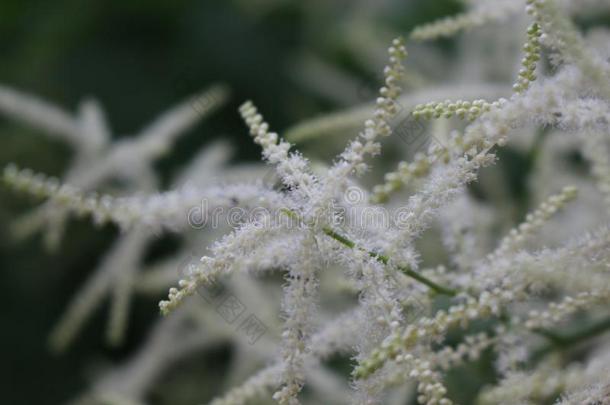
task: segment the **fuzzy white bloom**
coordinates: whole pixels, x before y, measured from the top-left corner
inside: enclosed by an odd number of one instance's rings
[[[39,198],[48,198],[58,205],[80,216],[87,215],[91,216],[96,224],[114,223],[124,229],[139,225],[155,228],[165,227],[171,229],[177,229],[189,226],[202,227],[207,224],[208,211],[220,206],[263,207],[269,209],[278,209],[282,207],[282,196],[259,185],[251,185],[213,186],[206,190],[186,185],[181,189],[151,195],[120,197],[105,195],[99,196],[94,193],[85,194],[79,189],[68,184],[62,186],[57,179],[34,173],[28,169],[19,170],[16,166],[10,165],[4,169],[3,179],[10,186]]]
[[[316,178],[309,173],[309,164],[299,153],[289,153],[290,144],[282,139],[280,139],[276,133],[268,131],[269,125],[265,122],[252,103],[249,101],[240,106],[240,112],[244,120],[249,127],[251,135],[254,137],[255,142],[262,146],[263,150],[263,157],[271,164],[277,166],[277,171],[284,184],[292,189],[297,189],[297,193],[310,199],[317,182]]]
[[[77,154],[64,182],[8,166],[2,178],[11,187],[49,201],[22,223],[22,229],[34,230],[48,223],[56,241],[69,212],[93,216],[96,223],[116,223],[125,231],[68,310],[51,338],[57,348],[65,347],[106,294],[112,296],[108,336],[115,343],[124,335],[131,294],[155,292],[181,278],[159,305],[163,315],[176,310],[187,298],[226,279],[229,292],[249,299],[245,307],[266,321],[270,334],[254,336],[255,346],[240,322],[214,320],[216,305],[189,306],[162,320],[143,350],[93,387],[93,400],[139,403],[168,363],[219,340],[235,348],[225,385],[238,385],[212,404],[245,404],[267,396],[282,404],[353,402],[367,404],[389,403],[389,387],[414,381],[414,401],[429,405],[453,404],[446,371],[479,358],[493,347],[500,382],[483,390],[476,401],[483,403],[565,402],[590,404],[606,400],[608,370],[595,362],[595,356],[607,362],[608,346],[603,339],[589,339],[610,328],[603,304],[610,302],[610,229],[600,193],[607,198],[608,164],[605,133],[610,130],[607,49],[582,35],[563,11],[575,8],[571,1],[529,0],[527,10],[534,19],[527,32],[501,31],[511,45],[527,38],[524,58],[494,74],[494,64],[481,51],[460,59],[460,72],[482,64],[467,77],[483,75],[481,86],[446,86],[399,97],[405,73],[400,61],[407,55],[401,39],[392,43],[380,93],[373,108],[362,107],[308,122],[288,134],[300,139],[352,129],[356,120],[364,121],[364,128],[332,164],[313,164],[267,125],[251,101],[240,106],[240,113],[267,163],[271,164],[282,183],[277,191],[244,175],[252,166],[238,171],[224,168],[229,152],[221,143],[199,157],[169,191],[156,192],[158,180],[152,164],[202,114],[193,110],[193,102],[208,112],[219,106],[224,93],[218,89],[169,111],[134,138],[114,144],[101,110],[95,103],[83,103],[76,119],[41,102],[0,89],[0,112],[59,134],[76,146]],[[405,105],[410,119],[445,118],[434,123],[434,135],[443,141],[424,150],[394,142],[398,155],[406,151],[414,157],[386,175],[384,184],[369,193],[367,187],[380,173],[361,176],[369,167],[366,158],[381,153],[380,139],[394,133],[392,120]],[[435,37],[505,17],[522,6],[520,2],[472,0],[465,15],[415,30],[412,37]],[[183,231],[185,240],[176,254],[144,268],[143,259],[151,237],[149,229]],[[214,208],[252,208],[258,214],[241,220],[221,238],[230,226],[204,226]],[[492,184],[502,180],[507,167],[490,166],[510,153],[523,159],[518,191]],[[353,381],[343,383],[324,361],[337,352],[354,360]],[[115,196],[91,193],[110,179],[126,180],[127,186]],[[409,194],[382,207],[389,194],[408,182]],[[561,331],[564,321],[582,310],[591,324],[573,318],[575,330]],[[550,58],[555,70],[547,72],[540,49],[545,46],[558,53]],[[520,68],[512,96],[498,97],[510,93],[508,72]],[[556,216],[577,193],[569,183],[587,194]],[[71,135],[76,127],[87,132],[87,141],[76,141]],[[269,273],[283,272],[286,281],[283,291]],[[504,237],[498,234],[524,215],[524,221]],[[247,184],[224,185],[230,174]],[[454,60],[437,58],[437,71]],[[573,240],[576,228],[593,230]],[[581,152],[591,163],[591,174],[577,153]],[[487,83],[490,77],[506,82],[497,86]],[[573,348],[578,349],[580,365],[573,361]],[[531,204],[541,201],[539,207],[525,215]],[[185,256],[201,260],[184,265]],[[512,150],[497,152],[511,141]],[[455,331],[462,333],[462,339],[454,343]],[[265,276],[264,284],[251,277]]]
[[[483,292],[477,300],[469,296],[464,303],[452,306],[448,311],[441,310],[432,318],[422,318],[414,325],[409,325],[402,331],[394,333],[385,340],[381,346],[373,351],[371,356],[355,369],[354,373],[359,378],[365,377],[380,368],[387,359],[395,359],[406,350],[412,348],[420,341],[425,339],[444,335],[450,326],[466,326],[470,320],[493,315],[498,315],[503,301],[511,301],[514,297],[513,291],[504,291],[497,288],[489,292]]]
[[[376,107],[372,119],[365,120],[364,131],[360,133],[359,138],[351,143],[341,155],[339,160],[330,171],[329,177],[333,178],[338,175],[342,179],[354,171],[359,174],[365,171],[367,167],[364,161],[365,155],[377,155],[380,151],[381,145],[377,142],[377,138],[391,135],[391,129],[389,121],[397,112],[396,101],[402,89],[398,85],[404,70],[402,60],[408,55],[402,38],[393,39],[392,46],[388,49],[389,63],[384,70],[385,85],[379,90],[379,96],[376,101]]]
[[[205,256],[201,258],[199,265],[189,265],[187,277],[179,282],[180,289],[173,288],[169,289],[168,300],[160,301],[159,306],[163,314],[167,314],[174,309],[186,298],[192,295],[201,286],[209,285],[222,276],[227,275],[234,270],[236,262],[239,258],[263,243],[272,234],[272,230],[255,223],[250,223],[243,226],[225,237],[211,248],[213,256]]]
[[[461,269],[465,269],[472,265],[489,250],[490,243],[489,238],[494,222],[493,210],[487,206],[478,202],[468,194],[466,190],[462,190],[460,197],[441,211],[439,220],[444,244],[451,255],[451,262]]]
[[[462,187],[476,178],[475,171],[481,167],[488,165],[493,162],[494,156],[488,153],[489,147],[470,159],[463,157],[456,159],[446,166],[437,167],[432,171],[422,189],[410,198],[405,210],[406,214],[400,221],[398,229],[392,231],[392,241],[387,250],[387,254],[400,258],[401,252],[430,225],[431,220],[437,215],[439,209],[447,204],[457,197]]]
[[[314,316],[317,304],[318,286],[318,273],[320,269],[320,264],[316,257],[311,255],[311,251],[316,245],[311,235],[304,234],[301,240],[296,242],[301,246],[295,257],[296,261],[289,268],[282,307],[284,312],[285,322],[282,338],[283,343],[282,354],[284,365],[282,372],[282,387],[272,396],[279,404],[298,404],[297,395],[303,386],[305,377],[304,370],[304,359],[306,351],[311,351],[310,338],[312,332]]]
[[[58,108],[16,93],[9,100],[8,118],[30,117],[22,121],[48,132],[59,131],[66,134],[71,134],[69,128],[59,129],[52,123],[59,120],[63,114],[65,123],[72,119],[78,138],[74,140],[66,139],[76,148],[76,154],[70,167],[65,175],[64,182],[85,190],[92,190],[111,179],[120,179],[142,191],[149,191],[156,187],[152,166],[153,160],[166,153],[173,142],[202,118],[208,115],[224,103],[227,97],[227,90],[221,86],[213,86],[208,90],[192,97],[178,106],[167,111],[135,138],[123,139],[112,143],[110,130],[101,107],[94,100],[85,100],[79,107],[78,115],[73,118],[69,117]],[[21,237],[26,237],[41,229],[45,231],[45,244],[49,250],[55,250],[59,244],[66,225],[67,213],[60,207],[50,201],[15,223],[16,233]]]
[[[582,37],[575,27],[572,21],[567,18],[558,7],[555,1],[541,0],[527,0],[527,10],[541,26],[543,33],[541,40],[546,45],[558,51],[558,59],[563,62],[576,64],[587,77],[591,77],[598,85],[600,90],[606,97],[610,96],[610,87],[607,83],[608,79],[608,68],[607,63],[598,58],[596,54],[590,52]]]

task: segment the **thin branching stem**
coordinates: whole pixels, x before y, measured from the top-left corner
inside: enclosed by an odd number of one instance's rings
[[[368,253],[369,255],[385,265],[388,265],[390,261],[389,257],[376,252],[369,251],[359,246],[353,241],[346,236],[326,225],[322,230],[327,235],[350,249],[360,249]],[[450,296],[455,296],[457,291],[447,287],[438,284],[406,266],[396,266],[397,269],[407,276],[425,285],[435,292],[439,294]],[[298,221],[301,220],[298,214],[291,210],[287,209],[281,211],[291,218]]]
[[[425,285],[438,294],[453,296],[458,293],[454,290],[440,285],[427,278],[406,266],[397,266],[397,269],[409,277]],[[347,237],[328,227],[324,227],[323,232],[327,235],[346,246],[352,249],[356,248],[364,250],[371,256],[375,258],[382,263],[387,265],[390,259],[386,256],[375,252],[367,251],[364,249],[357,246],[356,243],[347,238]]]

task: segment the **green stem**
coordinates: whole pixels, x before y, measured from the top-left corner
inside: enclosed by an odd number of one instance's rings
[[[451,296],[456,295],[456,291],[438,284],[432,281],[420,274],[405,266],[397,266],[398,269],[404,274],[427,286],[434,291],[440,294]],[[358,248],[355,243],[345,236],[340,234],[329,227],[324,227],[323,232],[328,236],[343,244],[351,249]],[[375,258],[380,262],[384,264],[388,264],[389,260],[387,256],[374,252],[366,251],[370,256]]]
[[[324,233],[334,239],[346,246],[350,248],[354,248],[356,246],[355,243],[344,236],[327,227],[326,227],[324,228],[323,229]],[[383,263],[383,260],[379,260],[382,261]]]
[[[398,269],[404,274],[427,286],[432,290],[440,294],[449,296],[453,296],[457,294],[457,291],[440,285],[427,278],[420,274],[405,266],[397,266]],[[329,227],[324,227],[323,232],[328,236],[334,239],[350,249],[358,248],[367,252],[371,257],[375,258],[380,262],[386,265],[389,263],[389,258],[386,256],[375,252],[367,251],[357,246],[353,241]],[[292,219],[300,221],[298,214],[291,210],[287,209],[282,209],[282,212],[289,216]]]
[[[457,293],[457,291],[440,285],[426,278],[420,274],[406,267],[398,266],[398,269],[408,276],[426,285],[433,290],[440,294],[451,296],[455,296]]]

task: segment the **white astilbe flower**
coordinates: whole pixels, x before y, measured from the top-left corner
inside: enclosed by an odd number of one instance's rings
[[[475,199],[468,195],[467,191],[463,190],[458,198],[441,212],[440,223],[444,245],[449,252],[452,263],[462,269],[466,269],[482,256],[489,250],[489,243],[488,238],[493,222],[493,213],[490,208],[482,204],[478,203]]]
[[[540,120],[540,115],[546,108],[552,110],[564,96],[554,95],[555,89],[553,81],[540,86],[536,86],[527,92],[528,97],[514,95],[510,101],[502,102],[498,107],[483,115],[480,120],[468,127],[462,142],[465,150],[472,158],[459,158],[451,165],[444,167],[440,174],[433,171],[423,191],[414,196],[410,201],[409,217],[403,224],[401,234],[411,238],[418,235],[426,226],[429,217],[434,215],[436,209],[452,199],[457,189],[475,178],[474,172],[480,167],[487,165],[493,160],[493,154],[487,153],[495,143],[503,144],[509,129],[525,124],[521,122],[527,116],[532,109],[532,98],[541,97],[540,103],[533,110],[537,112],[536,120]],[[564,116],[560,116],[560,122],[567,127],[573,126],[580,127],[588,125],[597,126],[600,122],[599,118],[607,115],[603,112],[605,108],[596,103],[594,109],[585,106],[586,113],[578,106],[578,111],[572,111]],[[571,77],[572,72],[564,72],[560,79],[572,81],[581,79],[577,77]],[[557,123],[557,115],[550,116],[545,120],[549,123]],[[602,111],[596,112],[597,107],[602,107]],[[396,242],[402,239],[396,236]],[[521,114],[517,115],[517,108]],[[528,111],[523,110],[524,106]],[[431,196],[426,198],[426,194]]]
[[[320,265],[316,257],[311,255],[311,250],[315,248],[315,241],[312,235],[304,234],[300,241],[296,240],[297,244],[301,245],[300,250],[295,255],[296,262],[289,266],[282,307],[284,312],[285,322],[284,329],[282,333],[282,356],[284,360],[284,366],[282,372],[282,386],[272,397],[281,404],[298,404],[296,397],[303,385],[305,377],[304,372],[304,356],[306,351],[310,351],[310,336],[317,303],[318,275]]]
[[[156,188],[157,183],[152,170],[153,161],[168,152],[172,143],[200,120],[213,112],[227,100],[228,91],[222,86],[213,86],[208,90],[193,96],[163,114],[136,137],[121,140],[111,143],[111,135],[103,113],[96,102],[85,101],[79,111],[79,115],[71,119],[78,132],[75,160],[65,175],[65,182],[86,191],[94,189],[111,179],[118,179],[134,185],[141,191]],[[15,224],[17,234],[22,237],[26,236],[46,226],[45,244],[52,250],[58,246],[66,224],[67,213],[50,201]],[[41,117],[58,115],[57,108],[35,100],[28,101],[28,97],[17,94],[7,102],[11,112],[18,117],[20,112],[27,111],[31,104],[49,110],[44,114],[25,114],[29,117]],[[44,130],[54,130],[53,123],[45,120],[32,122]],[[63,133],[71,133],[66,128]]]
[[[316,179],[312,175],[308,173],[309,165],[307,161],[298,153],[289,153],[290,144],[279,138],[277,134],[268,131],[269,126],[258,113],[252,102],[246,102],[240,108],[240,112],[244,120],[249,127],[251,135],[254,137],[255,142],[262,146],[263,150],[263,156],[271,165],[276,165],[278,174],[286,186],[296,190],[297,195],[301,195],[305,198],[310,198],[316,185]]]
[[[476,100],[472,103],[460,100],[456,102],[447,101],[439,103],[429,103],[416,106],[413,112],[414,117],[438,118],[442,116],[449,118],[455,115],[461,118],[468,117],[471,121],[483,115],[494,118],[502,113],[508,102],[503,98],[490,104],[483,100]],[[421,176],[429,174],[431,166],[440,161],[447,162],[452,156],[445,148],[434,144],[429,149],[427,156],[421,155],[410,165],[403,163],[396,174],[390,173],[387,184],[375,188],[375,200],[380,201],[386,200],[388,194],[397,189],[414,174]],[[503,146],[507,129],[506,125],[500,127],[495,134],[487,132],[490,139],[485,140],[485,135],[477,132],[476,123],[473,129],[468,130],[463,138],[460,134],[453,134],[448,150],[459,156],[464,153],[475,157],[483,164],[485,158],[492,158],[485,153],[496,143]],[[534,73],[536,66],[536,62],[539,58],[538,39],[540,35],[538,24],[533,24],[528,30],[528,41],[524,47],[526,54],[522,62],[523,67],[519,73],[519,79],[513,87],[516,92],[520,94],[527,90],[532,82],[536,77]],[[518,99],[515,94],[510,100]],[[465,178],[465,182],[471,181]]]
[[[247,223],[211,247],[211,256],[202,257],[199,265],[190,265],[187,270],[187,277],[179,282],[180,289],[170,288],[168,300],[160,301],[159,306],[162,313],[166,314],[177,307],[184,299],[195,293],[199,286],[212,284],[217,278],[230,274],[239,264],[239,259],[262,244],[273,235],[274,230],[263,226],[259,223]]]
[[[119,215],[113,218],[119,225],[128,230],[127,234],[121,236],[106,259],[74,299],[53,332],[50,339],[51,347],[56,350],[64,350],[91,314],[100,304],[106,294],[111,294],[111,308],[107,338],[111,344],[120,344],[125,331],[129,304],[134,281],[146,248],[152,236],[148,231],[134,229]],[[193,98],[163,115],[145,130],[134,152],[141,150],[143,154],[153,158],[179,134],[222,103],[227,94],[225,89],[218,87]],[[67,178],[79,182],[83,173],[94,173],[101,180],[112,173],[100,173],[90,168],[90,159],[102,161],[111,157],[113,153],[103,157],[98,156],[107,145],[110,136],[101,112],[96,103],[87,102],[83,105],[80,120],[83,126],[83,136],[94,137],[98,140],[84,151],[78,153],[73,166],[68,172]],[[176,180],[176,184],[188,184],[182,190],[195,190],[194,186],[208,186],[229,156],[226,145],[216,144],[200,155],[191,166]],[[49,220],[47,232],[58,242],[65,222],[67,211],[59,211],[62,207],[52,195],[50,201],[19,224],[30,228],[40,226],[40,221]],[[187,225],[200,228],[206,225],[219,226],[213,221],[205,222],[208,208],[206,198],[199,195],[190,200],[191,206],[183,206],[174,213],[173,224],[165,222],[165,226],[183,228]],[[105,209],[100,208],[104,205],[91,195],[89,207],[80,207],[78,211],[87,210],[93,215],[101,214],[102,221],[112,217],[114,207],[110,202],[114,199],[108,196],[100,198],[105,200]],[[40,191],[45,188],[49,195],[59,190],[56,180],[37,176],[35,181],[29,184]],[[163,217],[152,211],[146,220],[139,218],[142,225],[152,225]],[[233,206],[241,202],[235,196],[227,195],[223,206]],[[164,200],[166,210],[174,201],[187,202],[183,199],[170,196]],[[24,170],[21,186],[27,187],[28,182],[34,178]],[[133,180],[145,191],[149,185],[145,176],[143,181],[139,178]],[[16,179],[10,174],[21,175],[9,166],[5,172],[8,176],[5,180]],[[171,281],[176,281],[176,264],[172,269]],[[159,200],[158,196],[152,196],[150,208]],[[256,201],[262,201],[258,193],[254,192]],[[165,144],[163,148],[151,147],[155,144]],[[84,200],[83,196],[74,196],[78,200]],[[172,283],[164,282],[163,289]],[[67,203],[79,205],[77,200]],[[110,150],[121,150],[119,145]],[[93,184],[86,184],[86,190]],[[164,210],[157,206],[157,212]],[[195,219],[189,215],[194,212]],[[135,198],[132,203],[138,205]],[[134,211],[138,211],[137,207],[132,207]],[[216,187],[219,191],[225,188]],[[195,105],[198,111],[193,111]]]
[[[234,350],[222,388],[227,392],[212,401],[213,404],[245,404],[266,398],[285,404],[359,403],[368,405],[413,402],[430,405],[451,405],[457,399],[450,371],[473,360],[495,366],[498,381],[468,399],[473,403],[603,403],[608,387],[608,368],[600,367],[595,358],[608,360],[608,345],[600,334],[610,329],[606,305],[610,301],[610,228],[604,198],[609,197],[607,134],[610,129],[607,31],[583,35],[569,17],[579,13],[574,1],[527,0],[529,14],[489,38],[473,29],[456,47],[459,52],[473,44],[483,49],[457,57],[442,56],[424,45],[412,51],[424,66],[436,66],[414,73],[426,79],[413,86],[400,62],[407,54],[402,40],[394,40],[375,106],[362,106],[310,120],[287,131],[285,138],[272,131],[251,101],[238,109],[263,157],[281,182],[272,187],[251,178],[264,174],[260,166],[226,168],[229,152],[222,143],[201,154],[168,191],[159,191],[153,161],[167,151],[178,135],[198,120],[197,103],[189,101],[163,115],[136,137],[113,143],[101,109],[95,103],[83,103],[76,117],[14,92],[0,89],[0,112],[58,135],[75,146],[78,153],[62,182],[13,166],[4,169],[4,183],[17,190],[48,200],[41,209],[22,222],[22,231],[48,226],[56,236],[69,213],[91,215],[96,223],[115,223],[123,232],[99,269],[76,297],[53,336],[56,348],[65,346],[106,295],[112,296],[108,337],[117,342],[124,333],[129,301],[133,293],[151,294],[178,282],[158,306],[165,316],[190,298],[220,284],[249,303],[242,306],[264,319],[266,333],[255,337],[255,346],[242,321],[219,321],[215,303],[192,305],[163,319],[142,352],[99,379],[90,391],[92,400],[137,403],[143,401],[168,364],[191,355],[195,350],[210,350],[213,342],[229,343]],[[518,1],[465,1],[466,13],[413,31],[412,38],[448,35],[527,9]],[[317,162],[292,149],[290,142],[352,132],[364,123],[364,127],[333,162]],[[145,251],[156,232],[181,231],[180,247],[165,257],[144,266]],[[434,141],[425,151],[410,142],[415,118],[422,132],[432,127]],[[400,97],[401,87],[416,87],[442,72],[450,83],[431,89],[419,89]],[[367,158],[381,154],[381,139],[397,133],[387,141],[395,151],[384,155],[380,172],[372,171]],[[371,45],[379,40],[368,31],[358,36],[365,42],[355,55],[373,55]],[[352,380],[334,365],[335,356],[353,360]],[[381,187],[367,189],[399,160],[398,169],[387,174]],[[348,29],[373,27],[352,15]],[[393,191],[408,183],[404,194],[383,205]],[[485,49],[505,37],[490,59]],[[113,179],[125,185],[116,190],[103,189]],[[212,96],[204,111],[212,111],[220,102]],[[524,56],[519,62],[514,44],[523,43]],[[226,224],[218,222],[217,209],[226,209]],[[74,131],[87,131],[87,140],[74,140]],[[455,84],[482,76],[476,85]],[[508,155],[508,163],[491,166]],[[282,290],[276,273],[285,276]]]
[[[400,70],[399,59],[405,56],[405,52],[400,41],[395,41],[390,51],[390,66],[386,71],[386,87],[381,90],[382,97],[378,102],[378,108],[374,120],[367,124],[364,136],[366,143],[361,149],[354,142],[343,155],[339,163],[331,170],[331,174],[325,181],[324,187],[328,190],[333,190],[335,184],[356,169],[361,168],[363,155],[377,152],[375,138],[380,134],[387,134],[389,130],[386,118],[395,112],[393,103],[398,91],[394,82]],[[246,103],[239,109],[257,142],[263,146],[263,156],[271,163],[277,165],[278,173],[285,184],[299,196],[297,203],[304,198],[313,199],[314,178],[307,174],[307,163],[296,154],[288,155],[289,144],[279,139],[276,134],[268,132],[268,127],[251,103]],[[199,284],[209,282],[216,276],[229,270],[228,260],[239,260],[239,250],[242,246],[243,238],[259,242],[267,230],[255,224],[238,230],[233,237],[223,242],[230,242],[231,249],[222,242],[214,247],[215,253],[231,252],[231,259],[217,256],[204,258],[204,268],[194,270],[190,279],[181,282],[181,290],[170,290],[170,299],[160,304],[162,311],[167,312],[173,308],[186,296],[192,294]],[[304,332],[289,326],[285,332],[288,342],[294,341],[285,352],[288,357],[286,384],[275,396],[280,402],[291,402],[300,389],[300,381],[304,377],[291,369],[296,366],[291,362],[300,362],[299,356],[302,349]],[[313,277],[298,278],[292,274],[285,301],[291,303],[301,311],[308,312],[296,303],[295,299],[311,294],[300,291],[299,287],[304,281],[313,282]],[[292,315],[288,314],[287,319],[290,325]],[[233,244],[233,238],[241,242]],[[252,244],[248,250],[255,248]]]
[[[452,305],[448,311],[439,310],[434,317],[420,319],[416,326],[410,325],[403,330],[392,334],[365,360],[356,368],[355,373],[358,378],[366,377],[383,367],[384,363],[417,346],[428,339],[441,339],[450,327],[466,327],[471,320],[493,316],[499,316],[501,309],[512,302],[525,300],[527,296],[524,292],[528,277],[563,272],[555,266],[549,267],[549,260],[554,260],[559,256],[565,256],[556,262],[567,268],[574,268],[566,256],[570,256],[574,260],[581,260],[581,266],[590,267],[592,262],[599,260],[600,249],[608,244],[607,233],[601,231],[584,239],[580,243],[562,248],[561,253],[550,254],[545,252],[535,256],[523,255],[511,260],[497,260],[493,265],[498,275],[493,278],[498,283],[494,286],[490,279],[482,283],[483,290],[477,298],[465,296],[465,302]],[[594,282],[606,297],[610,293],[607,282],[604,286],[597,278]],[[574,285],[568,280],[569,287],[585,289],[593,287],[587,285]],[[514,273],[515,280],[510,280],[506,277]],[[584,278],[588,283],[592,280]]]
[[[401,90],[397,83],[401,78],[404,68],[401,63],[407,54],[402,38],[398,38],[393,41],[388,51],[389,55],[389,65],[384,68],[384,86],[379,91],[380,96],[376,101],[376,108],[371,119],[366,120],[364,124],[365,128],[357,140],[353,141],[341,155],[338,161],[330,171],[329,175],[330,179],[338,176],[340,181],[355,171],[359,174],[365,171],[367,166],[364,162],[365,155],[375,155],[380,153],[380,145],[377,141],[377,138],[391,135],[391,129],[389,121],[397,112],[396,102]]]
[[[402,161],[398,163],[396,171],[384,174],[384,184],[374,186],[373,191],[372,201],[378,203],[387,201],[390,195],[416,179],[422,179],[429,175],[431,168],[436,165],[448,163],[450,157],[448,149],[445,145],[451,143],[446,141],[442,144],[437,141],[437,137],[440,133],[436,133],[430,146],[425,154],[420,152],[416,153],[411,162]],[[435,122],[437,128],[442,125],[442,121]],[[455,140],[458,137],[452,136]]]
[[[125,332],[130,299],[132,290],[143,288],[137,279],[137,274],[141,269],[146,247],[154,235],[147,230],[137,226],[123,234],[107,255],[107,259],[94,272],[94,276],[86,283],[87,287],[80,291],[75,298],[51,336],[51,345],[56,350],[64,350],[78,330],[100,303],[106,293],[111,293],[111,309],[109,323],[107,331],[107,340],[112,344],[116,345],[121,343]],[[194,161],[175,182],[179,184],[186,181],[190,183],[194,180],[196,184],[204,186],[212,180],[208,177],[218,172],[219,168],[226,160],[227,154],[219,154],[213,159],[206,153]],[[156,288],[156,292],[163,290],[177,280],[176,268],[180,268],[182,257],[187,256],[186,251],[179,260],[171,262],[169,269],[160,280],[161,288]],[[222,151],[217,146],[210,149],[216,152]],[[204,176],[198,171],[205,169]],[[205,158],[206,162],[198,161]]]
[[[543,32],[542,42],[558,52],[556,63],[562,62],[567,63],[572,63],[579,67],[586,76],[592,78],[598,85],[600,90],[606,97],[610,96],[610,87],[607,83],[609,70],[606,62],[598,58],[596,54],[590,52],[583,39],[571,20],[564,15],[558,6],[556,1],[548,0],[527,0],[527,12],[534,17],[541,27]]]
[[[360,363],[360,366],[356,368],[355,375],[360,378],[367,376],[382,367],[384,362],[389,359],[396,359],[399,355],[412,348],[422,341],[429,339],[442,337],[451,326],[466,326],[470,320],[493,315],[499,315],[500,307],[502,302],[511,301],[514,297],[513,291],[503,291],[497,288],[489,292],[483,292],[478,300],[468,296],[465,303],[452,306],[448,312],[441,310],[432,318],[423,317],[416,324],[407,326],[403,331],[398,331],[389,336],[378,348],[373,351],[371,357]]]
[[[608,245],[608,229],[606,225],[593,233],[585,235],[558,248],[552,249],[547,248],[531,253],[520,251],[512,255],[489,262],[486,257],[475,265],[471,278],[462,279],[463,283],[480,290],[493,288],[499,285],[521,293],[526,286],[536,288],[541,285],[550,285],[561,288],[568,292],[573,293],[595,289],[601,294],[607,294],[608,283],[604,274],[599,272],[607,267],[608,254],[605,250]],[[574,268],[586,269],[587,277],[573,272]]]
[[[203,228],[208,222],[208,211],[218,207],[229,207],[237,205],[244,207],[261,207],[269,209],[278,209],[282,207],[282,196],[259,185],[212,186],[203,190],[186,184],[182,189],[149,195],[121,197],[115,197],[108,195],[99,196],[94,193],[87,194],[69,184],[60,185],[57,179],[34,173],[27,169],[20,170],[13,166],[8,166],[4,171],[4,181],[19,190],[24,191],[40,198],[48,198],[58,205],[80,216],[85,215],[92,216],[96,224],[114,223],[123,229],[128,229],[136,225],[141,225],[153,228],[179,229],[188,226]]]
[[[502,98],[490,106],[477,120],[467,127],[464,135],[454,134],[448,149],[459,156],[463,153],[469,156],[474,156],[478,153],[486,154],[484,150],[488,150],[495,144],[504,145],[508,134],[510,130],[524,126],[532,122],[537,124],[556,125],[564,129],[579,128],[607,128],[608,104],[602,99],[589,97],[581,100],[578,88],[587,80],[577,71],[571,68],[566,68],[554,77],[531,85],[525,93],[515,94],[508,100]],[[437,152],[442,149],[436,148],[430,151]]]
[[[402,308],[396,292],[396,281],[387,275],[381,264],[361,252],[357,261],[350,265],[351,277],[357,280],[357,287],[360,292],[360,300],[363,310],[361,324],[368,326],[364,334],[365,338],[360,339],[356,347],[356,360],[361,361],[370,355],[371,350],[378,346],[389,333],[397,329],[403,319]],[[378,403],[380,392],[376,386],[375,381],[355,381],[353,384],[356,391],[356,396],[355,400],[359,403]]]
[[[574,294],[583,291],[594,291],[602,296],[606,296],[610,290],[610,285],[607,279],[607,270],[610,264],[607,250],[609,245],[608,228],[604,227],[594,233],[586,236],[574,243],[570,243],[565,247],[554,250],[546,249],[539,252],[534,256],[539,265],[529,267],[526,275],[531,282],[547,284],[563,288],[567,291]],[[585,269],[585,276],[581,273],[574,273],[575,268]]]
[[[387,254],[399,258],[404,249],[408,247],[430,224],[431,220],[437,215],[439,209],[447,204],[457,197],[462,187],[476,178],[475,171],[481,167],[492,163],[494,157],[487,152],[492,145],[470,158],[464,157],[456,159],[446,166],[436,167],[432,172],[420,191],[410,198],[406,207],[403,212],[407,214],[401,219],[397,230],[393,230],[392,243],[387,250]]]

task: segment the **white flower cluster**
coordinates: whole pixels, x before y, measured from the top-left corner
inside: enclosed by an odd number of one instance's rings
[[[386,137],[393,133],[389,121],[398,111],[397,99],[402,90],[399,85],[405,69],[400,62],[408,55],[402,38],[393,39],[392,46],[388,49],[389,57],[389,63],[384,70],[385,85],[379,89],[379,96],[376,100],[376,106],[372,119],[367,119],[364,124],[364,131],[360,133],[359,138],[351,143],[341,155],[342,164],[334,167],[343,177],[355,170],[358,174],[364,172],[368,166],[363,162],[366,155],[375,155],[380,153],[380,144],[376,141],[380,137]]]
[[[260,167],[226,168],[226,155],[217,151],[204,156],[173,183],[173,190],[155,192],[157,182],[151,164],[195,118],[181,106],[151,126],[142,139],[111,145],[98,110],[88,104],[82,116],[92,134],[70,171],[65,184],[9,165],[2,176],[8,187],[48,200],[42,211],[22,223],[21,228],[41,228],[57,211],[63,224],[69,212],[91,215],[97,223],[116,223],[124,232],[70,307],[51,337],[55,348],[65,348],[106,294],[112,297],[107,340],[117,345],[124,334],[131,293],[151,294],[175,284],[158,306],[164,315],[140,353],[103,376],[83,399],[138,403],[171,362],[223,341],[235,349],[228,380],[235,387],[213,400],[212,404],[246,404],[265,397],[281,404],[318,403],[356,403],[369,404],[417,402],[428,405],[448,405],[458,402],[447,372],[472,361],[485,361],[489,351],[499,381],[471,397],[472,403],[603,403],[608,400],[610,346],[602,333],[610,330],[607,307],[610,297],[610,228],[608,224],[610,103],[607,80],[610,68],[555,1],[527,0],[527,8],[519,2],[468,2],[466,15],[415,30],[411,36],[422,39],[446,35],[523,10],[523,28],[530,19],[523,59],[516,53],[507,55],[518,75],[513,94],[508,95],[513,78],[504,76],[502,86],[441,87],[400,97],[405,70],[400,63],[407,53],[402,39],[392,41],[382,87],[372,109],[365,107],[302,124],[295,139],[328,130],[327,139],[363,118],[364,128],[329,166],[304,157],[270,127],[251,101],[238,109],[253,138],[283,184],[277,190],[244,176],[248,172],[261,175]],[[396,143],[392,121],[404,100],[408,111],[424,129],[431,119],[441,141],[403,161],[369,194],[370,180],[359,176],[369,169],[366,157],[382,153],[381,138],[400,154],[413,147]],[[67,114],[0,88],[0,110],[75,142],[76,125]],[[267,207],[282,213],[275,218],[268,211],[243,221],[237,229],[186,229],[187,213],[205,198],[209,207]],[[151,266],[144,264],[146,248],[153,238],[150,228],[160,232],[169,229],[184,233],[184,245],[175,255]],[[218,316],[216,303],[202,306],[188,297],[207,294],[221,284],[241,312],[229,321]],[[374,219],[375,210],[396,209],[401,224],[356,223],[342,220],[348,208]],[[128,179],[131,187],[108,196],[91,192],[116,176]],[[495,161],[518,154],[523,178],[506,180],[507,168]],[[337,354],[354,360],[351,377],[326,361]],[[246,309],[265,319],[265,326],[236,320]],[[460,62],[462,72],[490,62],[475,56]],[[212,177],[241,180],[239,185],[218,184]],[[571,227],[576,223],[590,230],[579,237]],[[143,157],[140,165],[130,165],[133,150]],[[546,64],[543,47],[558,53]],[[280,271],[282,278],[252,277]],[[554,142],[563,137],[569,140],[560,150]],[[522,43],[524,32],[515,32],[514,43]],[[93,169],[85,170],[86,159],[94,159]],[[373,181],[385,173],[369,171]],[[399,393],[393,386],[413,388]]]
[[[211,211],[216,207],[229,206],[236,201],[243,207],[258,207],[273,209],[282,207],[282,197],[276,193],[264,189],[258,185],[244,184],[225,186],[212,186],[204,190],[187,185],[179,189],[151,195],[140,195],[121,197],[114,197],[110,195],[98,195],[94,193],[86,193],[68,184],[61,185],[58,179],[34,173],[28,169],[19,170],[15,165],[8,165],[3,172],[3,180],[12,187],[35,197],[48,199],[59,207],[64,208],[79,216],[91,216],[95,224],[102,225],[108,223],[114,223],[126,230],[138,225],[145,225],[152,228],[180,229],[190,224],[186,221],[190,209],[197,208],[206,202],[205,208]],[[205,216],[206,211],[199,214]]]

